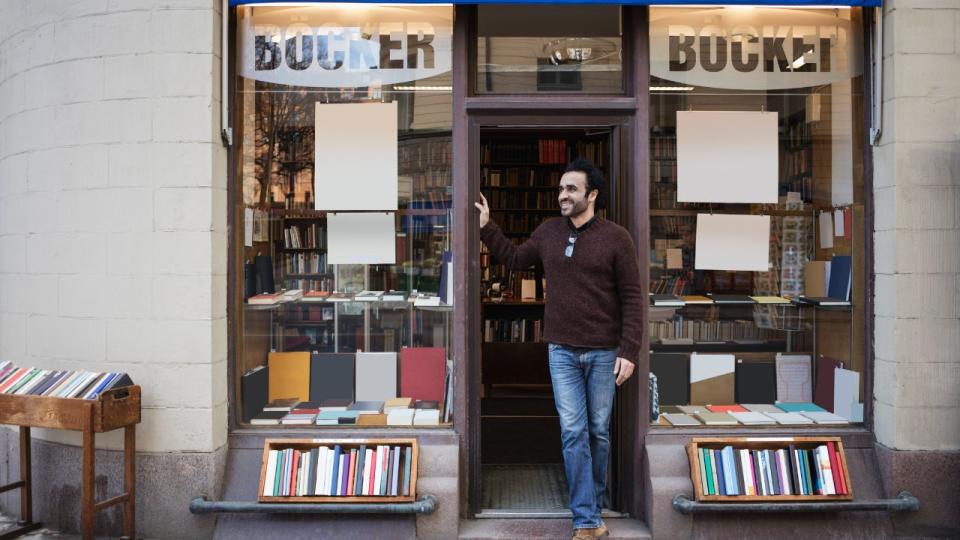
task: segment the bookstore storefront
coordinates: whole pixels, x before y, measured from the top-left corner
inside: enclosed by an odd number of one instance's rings
[[[808,437],[799,453],[829,448],[839,482],[810,490],[785,474],[782,483],[756,483],[757,495],[881,498],[872,447],[871,404],[871,157],[865,134],[869,99],[867,9],[848,5],[783,7],[745,6],[510,5],[267,3],[240,1],[233,12],[230,214],[231,464],[226,471],[225,500],[315,495],[310,488],[269,488],[288,438],[318,440],[305,454],[314,461],[339,444],[358,472],[337,494],[341,498],[436,496],[441,502],[433,514],[363,523],[371,534],[398,526],[402,536],[453,538],[461,519],[483,518],[495,528],[503,519],[568,516],[558,421],[541,333],[544,306],[553,293],[538,267],[512,272],[493,259],[481,242],[474,203],[482,192],[491,205],[491,217],[517,245],[559,209],[555,190],[566,163],[580,156],[598,165],[610,183],[600,215],[630,230],[650,297],[637,373],[619,390],[613,418],[606,511],[614,530],[619,519],[644,521],[657,537],[684,538],[743,528],[777,535],[777,524],[759,514],[696,519],[671,507],[674,495],[730,496],[746,484],[693,481],[715,456],[686,450],[695,437],[717,438],[703,450],[735,447],[744,437],[781,440],[742,450],[769,451],[789,462],[787,437]],[[359,487],[370,448],[385,449],[395,465],[394,486]],[[829,521],[841,534],[863,535],[881,530],[871,517]],[[240,532],[247,521],[225,519],[218,526]],[[797,521],[795,530],[817,531],[817,521]],[[547,532],[549,520],[528,525]]]

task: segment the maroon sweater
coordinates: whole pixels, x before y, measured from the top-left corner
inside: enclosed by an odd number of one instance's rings
[[[619,347],[618,356],[636,362],[639,356],[642,335],[643,299],[636,249],[628,231],[615,223],[598,218],[578,235],[572,258],[564,255],[572,229],[567,218],[557,217],[543,222],[521,246],[515,246],[491,219],[480,231],[481,238],[495,259],[512,270],[524,270],[540,261],[543,265],[547,287],[543,337],[545,341],[574,347],[595,348]]]

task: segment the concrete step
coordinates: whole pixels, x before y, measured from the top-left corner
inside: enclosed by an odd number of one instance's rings
[[[563,539],[572,537],[572,525],[570,519],[475,519],[460,521],[459,539],[482,540],[480,539],[501,540]],[[626,518],[605,519],[611,534],[609,538],[613,540],[628,540],[651,539],[651,534],[645,523],[639,520]]]

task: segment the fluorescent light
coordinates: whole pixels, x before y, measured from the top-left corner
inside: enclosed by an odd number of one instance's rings
[[[410,86],[394,86],[392,90],[401,91],[452,91],[452,86],[422,86],[412,85]]]
[[[805,55],[802,55],[796,59],[791,65],[794,71],[800,68],[807,63],[806,62],[804,56]]]
[[[694,90],[694,86],[650,86],[648,91],[677,92],[690,91]]]

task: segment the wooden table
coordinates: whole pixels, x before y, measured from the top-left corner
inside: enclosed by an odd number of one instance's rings
[[[0,394],[0,424],[20,425],[20,480],[0,486],[0,492],[19,488],[21,496],[21,512],[17,527],[1,535],[0,540],[17,537],[41,527],[41,523],[32,521],[31,428],[37,427],[78,431],[82,432],[81,510],[81,534],[85,540],[94,538],[95,513],[115,505],[123,503],[123,525],[125,538],[135,538],[135,504],[136,482],[135,427],[141,420],[141,387],[135,385],[105,391],[98,398],[88,400],[41,396]],[[124,428],[124,493],[97,503],[94,497],[95,465],[95,434],[114,430]]]

